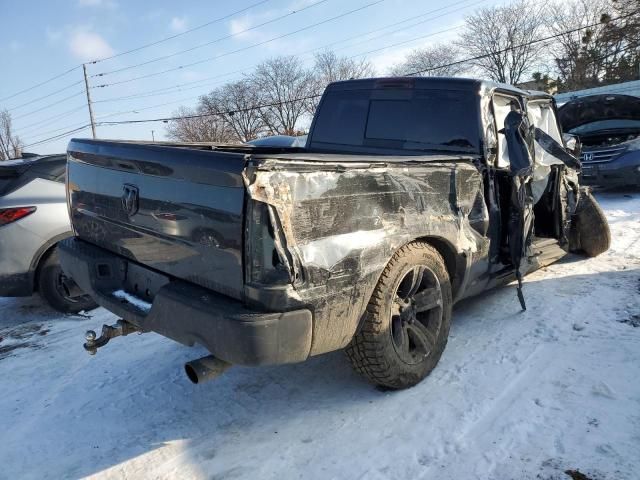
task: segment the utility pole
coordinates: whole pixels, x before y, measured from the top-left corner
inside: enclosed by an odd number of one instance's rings
[[[151,130],[152,137],[152,141],[155,142],[154,131],[155,130]]]
[[[83,63],[83,69],[85,85],[86,94],[88,107],[93,138],[96,139],[96,133],[94,117],[93,113],[89,86],[86,68],[86,64]]]

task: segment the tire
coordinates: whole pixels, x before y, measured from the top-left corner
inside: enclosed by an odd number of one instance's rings
[[[589,190],[582,190],[577,208],[572,218],[572,225],[570,235],[570,251],[579,252],[584,254],[588,257],[595,257],[610,249],[611,235],[608,223],[605,214]]]
[[[355,370],[374,384],[393,389],[401,389],[414,386],[426,377],[436,366],[446,346],[450,325],[452,305],[452,294],[449,276],[442,258],[435,248],[425,243],[415,242],[402,247],[391,259],[383,271],[366,309],[360,330],[345,350]],[[424,311],[418,310],[428,307],[433,307]]]
[[[77,313],[83,310],[91,310],[98,306],[89,295],[84,295],[73,297],[70,296],[61,283],[64,275],[59,262],[56,247],[41,260],[38,271],[38,291],[42,298],[46,300],[51,307],[63,313]]]

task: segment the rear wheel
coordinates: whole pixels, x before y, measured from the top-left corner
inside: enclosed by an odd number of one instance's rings
[[[38,274],[38,291],[42,298],[44,298],[50,306],[59,311],[65,313],[77,313],[83,310],[91,310],[98,306],[89,295],[80,293],[78,288],[73,282],[65,276],[59,262],[56,247],[41,261]]]
[[[440,358],[447,342],[451,317],[452,297],[449,276],[441,256],[435,249],[426,243],[416,242],[405,246],[395,254],[383,272],[365,312],[361,330],[353,339],[346,351],[355,369],[373,383],[385,387],[397,389],[410,387],[421,381],[433,370]]]
[[[572,224],[570,236],[570,250],[586,254],[589,257],[595,257],[606,251],[610,248],[611,236],[609,226],[605,214],[591,193],[585,189],[581,193],[577,207],[572,219]]]

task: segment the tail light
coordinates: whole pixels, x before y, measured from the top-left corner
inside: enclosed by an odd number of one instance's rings
[[[247,207],[245,247],[245,257],[246,279],[248,283],[271,284],[284,284],[290,281],[290,273],[287,259],[283,259],[276,243],[275,235],[271,217],[268,206],[262,202],[250,201]]]
[[[30,206],[28,207],[22,207],[12,208],[0,209],[0,226],[2,226],[14,222],[23,218],[31,214],[36,211],[36,206]]]

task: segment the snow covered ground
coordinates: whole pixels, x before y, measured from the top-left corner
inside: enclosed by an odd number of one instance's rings
[[[613,233],[613,249],[599,258],[587,260],[574,256],[526,278],[525,293],[529,310],[521,314],[513,286],[501,288],[461,304],[455,309],[450,341],[440,363],[431,376],[415,388],[399,392],[377,391],[353,373],[341,351],[296,365],[255,369],[234,367],[216,381],[194,387],[183,374],[182,363],[206,353],[200,348],[189,349],[153,334],[116,339],[92,358],[82,350],[83,332],[116,320],[108,311],[96,310],[90,318],[57,316],[37,298],[0,300],[0,478],[70,478],[92,476],[99,478],[314,479],[570,479],[565,470],[577,470],[590,479],[640,479],[640,327],[640,280],[640,192],[599,194],[599,198],[608,215]]]

